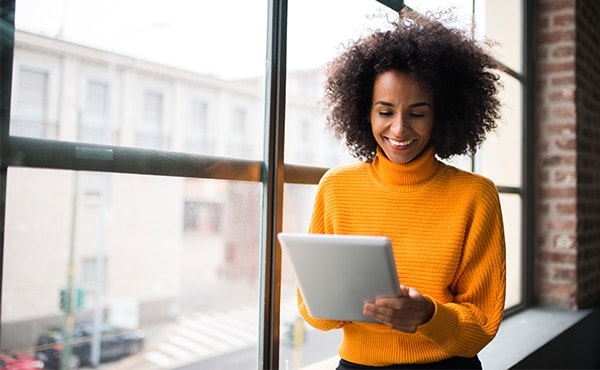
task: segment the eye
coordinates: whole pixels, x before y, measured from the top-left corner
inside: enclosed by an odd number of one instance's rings
[[[411,111],[410,116],[416,118],[421,118],[425,117],[425,113],[416,112],[412,112]]]
[[[393,115],[393,112],[389,111],[379,111],[378,115],[379,114],[381,116],[386,116],[384,117],[391,116]]]

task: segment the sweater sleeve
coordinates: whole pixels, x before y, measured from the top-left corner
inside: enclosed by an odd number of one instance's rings
[[[486,181],[473,201],[470,223],[466,232],[462,259],[451,288],[454,293],[454,298],[452,302],[444,304],[434,300],[435,311],[431,320],[418,328],[418,332],[431,340],[448,353],[459,356],[472,357],[491,341],[496,334],[503,316],[505,297],[505,279],[506,271],[504,231],[500,204],[497,190],[491,181]]]

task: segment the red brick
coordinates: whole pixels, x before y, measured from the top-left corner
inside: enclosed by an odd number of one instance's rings
[[[547,221],[547,228],[551,230],[562,231],[576,231],[577,229],[577,220],[575,219],[552,219]]]
[[[560,149],[569,150],[575,150],[576,148],[576,142],[575,138],[567,139],[563,138],[559,138],[561,139],[556,140],[556,144]]]
[[[555,267],[553,275],[553,279],[563,281],[576,281],[576,270],[573,268],[559,267]]]
[[[554,26],[562,27],[569,26],[574,26],[575,24],[575,15],[570,12],[567,14],[559,14],[552,17],[553,25]]]
[[[551,92],[549,95],[549,101],[554,102],[574,102],[575,95],[574,90],[573,88],[564,88],[559,90]]]
[[[538,11],[540,14],[563,10],[571,10],[575,9],[575,0],[543,0],[538,2]]]
[[[562,58],[569,57],[574,58],[576,49],[574,45],[562,45],[564,46],[557,47],[552,51],[551,56],[554,58]]]
[[[567,204],[558,204],[556,207],[559,212],[564,215],[576,215],[577,211],[577,205],[574,203],[569,203]]]
[[[554,77],[550,79],[550,84],[553,86],[562,86],[566,85],[574,87],[576,82],[574,74],[570,74],[564,76]]]
[[[570,62],[554,63],[550,62],[546,63],[540,63],[539,73],[544,74],[558,73],[567,72],[575,72],[575,61],[568,61]]]
[[[575,234],[571,234],[573,235],[564,235],[569,238],[573,238],[575,243],[574,247],[564,253],[557,253],[559,252],[554,253],[556,256],[557,260],[556,262],[571,264],[572,264],[574,267],[577,262],[577,238]]]
[[[557,295],[571,298],[575,296],[576,290],[576,284],[570,284],[565,282],[559,283],[550,283],[546,282],[539,284],[540,291],[544,292],[557,294]]]
[[[553,263],[570,264],[574,264],[578,261],[576,255],[573,250],[565,250],[557,251],[555,249],[547,251],[541,251],[538,256],[540,262],[545,262],[540,265],[540,269],[550,269]]]
[[[549,43],[554,43],[562,41],[571,41],[575,40],[575,29],[569,30],[559,30],[542,32],[540,33],[538,42],[542,44]]]
[[[576,111],[575,106],[570,106],[566,107],[560,107],[552,109],[551,110],[550,114],[556,118],[575,118],[576,116]]]
[[[548,131],[553,135],[568,135],[570,136],[575,135],[575,131],[576,127],[575,123],[572,123],[568,124],[560,124],[552,125],[548,127]]]
[[[540,158],[540,164],[543,166],[558,166],[571,165],[575,165],[577,159],[573,156],[564,155],[560,155],[556,154],[557,155],[548,155],[550,156]]]

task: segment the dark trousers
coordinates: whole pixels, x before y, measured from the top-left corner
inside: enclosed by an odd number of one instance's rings
[[[384,369],[388,370],[401,369],[482,369],[482,365],[477,356],[473,357],[474,358],[452,357],[438,362],[423,364],[403,364],[386,366],[382,367],[361,365],[357,364],[341,359],[336,370],[372,369]]]

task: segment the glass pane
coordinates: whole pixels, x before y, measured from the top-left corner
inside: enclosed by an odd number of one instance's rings
[[[421,13],[426,13],[432,11],[434,12],[439,11],[451,10],[456,23],[451,25],[452,26],[461,28],[470,31],[473,17],[473,0],[408,0],[404,3],[411,8]]]
[[[501,194],[500,197],[503,214],[503,218],[505,231],[506,247],[507,280],[506,289],[506,298],[505,307],[508,308],[518,305],[522,302],[522,281],[523,277],[522,272],[522,258],[523,254],[521,246],[522,235],[521,204],[521,197],[516,194]]]
[[[522,15],[521,11],[522,1],[518,0],[501,1],[493,0],[407,0],[405,3],[412,8],[423,13],[436,10],[451,9],[456,19],[456,26],[472,32],[477,39],[488,39],[494,42],[495,57],[510,68],[518,72],[522,72]],[[475,26],[471,27],[474,19]]]
[[[51,363],[60,357],[64,334],[66,319],[71,317],[76,324],[71,337],[85,344],[72,346],[72,350],[83,364],[89,360],[94,334],[109,329],[113,334],[102,338],[110,344],[102,347],[103,369],[170,369],[188,366],[205,369],[257,368],[259,319],[258,300],[259,295],[258,272],[262,188],[260,183],[253,183],[115,174],[10,168],[8,177],[1,321],[3,351],[39,353]],[[72,288],[74,307],[61,309],[61,290]],[[129,337],[114,334],[121,327]],[[140,334],[143,342],[137,342]]]
[[[472,171],[473,169],[473,161],[471,156],[469,155],[457,155],[441,161],[466,171]]]
[[[503,86],[500,95],[502,106],[502,118],[498,122],[498,127],[496,131],[488,136],[475,158],[475,167],[476,171],[493,180],[498,185],[521,187],[522,153],[522,87],[519,81],[501,72],[501,79]]]
[[[342,334],[340,330],[333,330],[325,332],[314,329],[304,321],[298,312],[296,294],[296,280],[292,269],[285,255],[282,259],[281,310],[280,341],[280,369],[293,370],[324,360],[336,355]],[[283,230],[287,232],[307,232],[309,225],[316,186],[286,184],[284,194],[284,205]]]
[[[79,1],[47,0],[17,0],[12,118],[10,128],[11,135],[187,152],[254,159],[261,159],[263,155],[264,99],[267,17],[267,0],[246,0],[199,2],[176,0],[168,4],[158,0],[93,0]]]
[[[503,1],[489,0],[478,0],[475,4],[475,10],[477,14],[478,28],[488,38],[497,43],[495,49],[497,58],[506,65],[517,72],[522,72],[522,41],[523,37],[522,22],[522,0],[507,0]]]
[[[325,113],[322,106],[324,69],[326,65],[340,50],[341,46],[375,28],[389,28],[389,20],[398,19],[395,12],[375,1],[340,2],[332,0],[294,0],[289,2],[288,17],[288,49],[286,119],[285,162],[290,163],[328,167],[341,163],[355,161],[342,145],[333,138],[333,134],[325,130]]]

